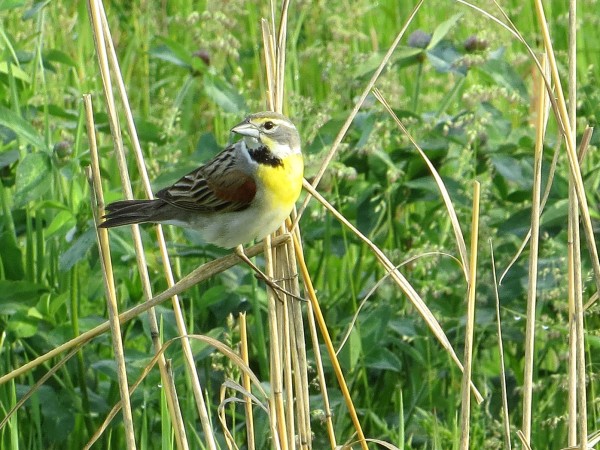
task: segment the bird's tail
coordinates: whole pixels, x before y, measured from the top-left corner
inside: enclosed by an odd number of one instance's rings
[[[150,222],[159,222],[164,219],[161,213],[161,207],[165,206],[165,201],[158,199],[153,200],[125,200],[112,203],[106,206],[107,213],[103,218],[106,220],[99,225],[100,228],[108,228],[126,225]]]

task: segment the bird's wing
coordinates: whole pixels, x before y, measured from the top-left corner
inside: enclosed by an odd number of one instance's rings
[[[253,177],[240,168],[236,161],[238,143],[226,149],[206,164],[185,175],[171,186],[158,192],[155,196],[174,206],[191,211],[202,212],[220,212],[239,211],[248,207],[256,195],[256,184]]]

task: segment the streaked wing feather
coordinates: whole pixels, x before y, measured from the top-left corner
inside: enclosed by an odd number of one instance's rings
[[[185,175],[171,186],[158,192],[156,197],[164,200],[172,205],[183,209],[200,212],[218,212],[239,211],[248,207],[256,194],[256,184],[251,176],[235,167],[236,150],[235,145],[226,149],[205,165]]]

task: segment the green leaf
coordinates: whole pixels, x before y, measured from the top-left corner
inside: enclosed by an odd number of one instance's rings
[[[34,3],[32,7],[26,11],[23,15],[23,20],[28,20],[34,18],[46,5],[50,3],[51,0],[46,0],[46,1]]]
[[[360,356],[362,352],[362,346],[360,334],[355,328],[353,328],[344,346],[339,354],[340,365],[341,364],[345,371],[349,372],[353,371],[357,364]]]
[[[25,275],[21,250],[14,235],[5,228],[3,232],[0,232],[0,247],[2,250],[0,253],[0,257],[2,260],[2,265],[4,269],[4,273],[7,280],[22,280]],[[4,289],[0,289],[0,292],[6,293]]]
[[[56,49],[52,49],[45,53],[43,58],[45,62],[54,62],[66,65],[75,68],[78,66],[71,57],[65,53]]]
[[[462,56],[454,47],[450,42],[446,41],[426,52],[429,61],[436,70],[441,73],[456,73],[464,75],[467,70],[466,66],[459,63]]]
[[[41,294],[47,291],[44,286],[27,281],[22,281],[0,280],[0,291],[2,294],[0,297],[0,314],[5,314],[9,315],[25,311],[36,304]]]
[[[48,192],[50,171],[50,159],[48,155],[40,152],[28,154],[22,159],[17,167],[15,185],[16,183],[15,206],[21,206],[30,201],[38,198]]]
[[[96,233],[94,229],[90,228],[77,238],[67,250],[59,256],[59,270],[64,272],[70,270],[76,263],[84,258],[87,252],[96,242]]]
[[[67,210],[61,210],[54,217],[50,223],[46,230],[46,239],[50,238],[54,234],[62,230],[62,234],[65,234],[66,230],[64,229],[72,228],[75,224],[75,218],[71,212]]]
[[[149,51],[150,56],[168,62],[177,66],[192,69],[193,65],[192,56],[187,49],[175,41],[162,37],[159,40],[162,44],[152,47]]]
[[[365,365],[372,369],[387,370],[397,372],[402,372],[402,362],[396,354],[384,347],[375,347],[365,355]]]
[[[238,93],[235,88],[225,81],[215,76],[206,76],[204,82],[204,87],[206,95],[220,107],[224,112],[239,114],[247,111],[247,107],[243,96]]]
[[[49,152],[48,148],[42,137],[35,129],[32,125],[14,112],[0,105],[0,124],[10,129],[18,135],[22,139],[36,148],[42,150]]]
[[[522,77],[516,72],[513,65],[503,59],[490,59],[483,65],[476,67],[476,70],[486,78],[499,86],[503,87],[512,92],[516,92],[523,100],[528,101],[528,93]]]
[[[28,74],[19,67],[11,63],[10,62],[11,68],[10,66],[10,71],[13,77],[29,84],[32,81]],[[4,62],[0,62],[0,74],[9,74],[9,67],[7,61],[2,61]]]
[[[459,13],[453,16],[436,27],[433,33],[427,49],[432,49],[437,46],[440,41],[447,35],[451,28],[455,26],[459,19],[461,18],[462,14]]]
[[[5,11],[19,8],[25,5],[25,1],[23,0],[4,0],[0,2],[0,11]]]
[[[29,316],[23,312],[19,312],[12,316],[6,327],[6,331],[12,335],[11,338],[28,338],[33,336],[37,333],[38,325],[40,322],[39,318]]]
[[[0,169],[6,167],[10,165],[19,159],[19,154],[18,150],[8,150],[10,151],[1,152],[0,155]]]

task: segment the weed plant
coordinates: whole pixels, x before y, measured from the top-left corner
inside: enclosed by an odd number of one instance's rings
[[[81,97],[93,93],[106,202],[122,198],[85,2],[7,2],[0,4],[0,341],[0,377],[104,321],[107,313],[85,167],[91,163]],[[376,86],[440,173],[466,233],[472,210],[472,179],[481,182],[480,238],[474,343],[473,379],[486,401],[471,408],[471,448],[504,449],[492,245],[498,277],[515,256],[530,227],[535,136],[533,87],[538,73],[524,47],[504,29],[468,7],[455,2],[426,0]],[[106,2],[107,15],[155,192],[214,155],[230,138],[228,129],[248,112],[266,109],[260,18],[270,16],[269,2],[232,0],[226,2],[177,0],[166,2]],[[365,434],[405,449],[459,449],[461,374],[401,292],[366,246],[313,200],[300,221],[305,256],[334,344],[341,347],[339,358]],[[368,96],[318,189],[342,214],[391,258],[432,310],[456,350],[464,347],[467,285],[458,258],[450,219],[427,166],[375,97]],[[396,0],[292,2],[288,28],[285,110],[301,130],[309,182],[365,86],[414,5]],[[531,448],[556,449],[567,447],[567,362],[569,325],[567,263],[568,167],[556,120],[549,119],[543,157],[543,185],[551,179],[540,228]],[[120,396],[109,333],[90,342],[50,378],[0,430],[0,448],[81,449]],[[211,336],[234,347],[240,342],[236,314],[247,311],[251,369],[263,380],[269,377],[265,289],[246,266],[239,265],[181,293],[189,332]],[[521,418],[529,246],[499,285],[511,442],[516,445]],[[600,115],[598,16],[594,0],[579,1],[577,69],[577,136]],[[165,424],[159,372],[151,371],[131,399],[140,448],[171,448],[170,428]],[[124,310],[144,301],[129,229],[111,231],[112,256],[120,308]],[[227,447],[215,416],[223,380],[241,376],[229,359],[192,340],[195,362],[206,393],[219,446]],[[165,231],[177,278],[228,252],[203,244],[197,232],[169,227]],[[598,385],[598,301],[585,312],[585,344],[589,432],[600,428]],[[128,376],[134,381],[153,356],[146,316],[140,316],[123,326]],[[204,446],[180,348],[173,344],[167,352],[175,378],[191,449]],[[544,4],[562,76],[567,77],[567,2],[550,1]],[[511,1],[502,6],[536,52],[542,43],[533,4]],[[592,220],[598,221],[599,164],[597,132],[581,165]],[[353,428],[328,361],[324,361],[335,431],[341,442],[352,440]],[[0,418],[51,367],[48,363],[0,386]],[[313,448],[329,448],[314,367],[310,366]],[[154,293],[165,289],[160,256],[151,227],[141,228]],[[126,448],[119,415],[100,439],[97,448]],[[166,305],[156,308],[164,340],[178,336],[173,313]],[[595,292],[589,255],[582,239],[584,300]],[[270,447],[268,423],[263,416],[256,416],[256,449]],[[244,436],[244,418],[231,407],[235,433]],[[142,184],[132,174],[134,195],[143,198]],[[490,1],[479,7],[495,12]]]

